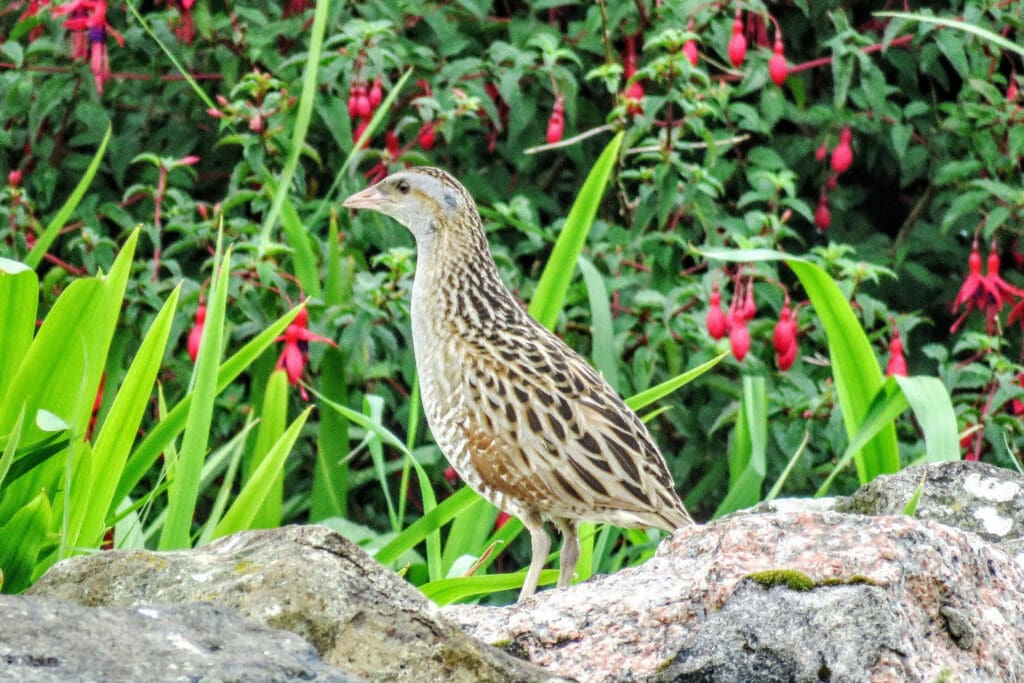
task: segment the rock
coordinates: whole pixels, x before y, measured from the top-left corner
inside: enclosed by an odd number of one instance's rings
[[[965,531],[900,515],[873,517],[826,511],[734,515],[707,525],[678,530],[646,564],[565,589],[543,592],[523,604],[505,607],[449,606],[444,612],[478,638],[516,652],[558,675],[589,681],[671,680],[686,681],[951,680],[974,681],[1021,680],[1024,676],[1024,571],[999,547]]]
[[[4,681],[32,681],[38,683],[72,681],[295,681],[337,682],[356,681],[324,663],[309,643],[290,633],[262,626],[225,607],[208,604],[122,608],[89,608],[62,600],[34,597],[0,595],[0,670]]]
[[[836,510],[873,515],[901,515],[920,482],[924,481],[923,491],[916,508],[917,519],[930,520],[976,533],[989,541],[1000,542],[1024,538],[1024,477],[1011,470],[977,462],[956,461],[943,463],[913,466],[891,475],[883,475],[862,487],[852,497],[836,499]]]
[[[381,681],[530,681],[551,679],[542,671],[466,635],[440,613],[439,609],[409,584],[368,556],[362,549],[324,526],[294,526],[277,529],[240,533],[189,551],[160,553],[145,551],[111,551],[65,560],[53,566],[28,593],[71,600],[87,606],[131,606],[206,601],[228,606],[265,625],[289,631],[309,641],[325,661],[355,675]]]

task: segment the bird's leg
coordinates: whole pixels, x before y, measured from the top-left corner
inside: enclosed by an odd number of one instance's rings
[[[571,585],[574,573],[579,557],[580,551],[577,530],[578,521],[564,518],[554,520],[554,523],[563,535],[563,542],[560,554],[560,573],[557,587],[562,588]]]
[[[521,518],[524,525],[531,535],[531,563],[518,599],[521,602],[535,593],[543,567],[546,563],[551,544],[551,540],[544,528],[543,521],[535,511]]]

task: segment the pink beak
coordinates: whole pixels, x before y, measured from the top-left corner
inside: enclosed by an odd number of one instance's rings
[[[374,185],[347,198],[341,205],[347,208],[379,210],[385,198],[385,197]]]

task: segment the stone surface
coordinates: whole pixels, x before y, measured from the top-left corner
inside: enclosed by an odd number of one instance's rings
[[[31,594],[72,600],[87,606],[129,606],[207,601],[230,607],[263,624],[292,632],[311,642],[325,661],[355,675],[381,681],[526,681],[551,679],[545,672],[465,635],[412,586],[368,556],[363,550],[324,526],[297,526],[237,534],[190,551],[159,553],[144,551],[111,551],[59,562],[30,590]]]
[[[357,680],[324,663],[309,643],[295,635],[255,623],[228,608],[203,603],[182,605],[123,608],[89,608],[65,601],[45,598],[0,595],[0,679],[7,681],[59,682],[72,681],[303,681],[340,683]]]
[[[836,499],[836,510],[871,515],[900,515],[920,483],[925,482],[916,510],[916,517],[971,531],[991,541],[998,542],[1024,538],[1024,477],[1014,471],[978,462],[955,461],[951,462],[909,467],[895,474],[880,476],[857,491],[852,497]]]
[[[900,607],[884,588],[867,585],[843,585],[808,591],[797,591],[784,586],[766,587],[749,580],[740,583],[721,609],[711,614],[693,639],[678,652],[672,664],[651,681],[702,680],[733,681],[866,681],[865,672],[880,669],[879,664],[894,658],[895,669],[899,668],[900,624],[890,616]]]
[[[947,674],[960,681],[1024,680],[1024,572],[1004,550],[972,533],[904,516],[865,516],[826,511],[731,516],[708,525],[678,530],[646,564],[562,590],[546,591],[527,602],[506,607],[452,606],[444,610],[471,634],[519,654],[557,674],[583,681],[675,680],[698,681],[936,680]],[[751,581],[751,573],[791,569],[815,586],[800,592],[781,584],[769,589]]]

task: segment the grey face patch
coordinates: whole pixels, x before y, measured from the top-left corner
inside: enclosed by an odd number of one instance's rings
[[[457,208],[457,200],[453,193],[447,192],[443,192],[443,200],[448,207],[453,210]]]
[[[436,221],[431,219],[429,222],[429,229],[430,233],[436,233],[437,231],[437,223]]]

